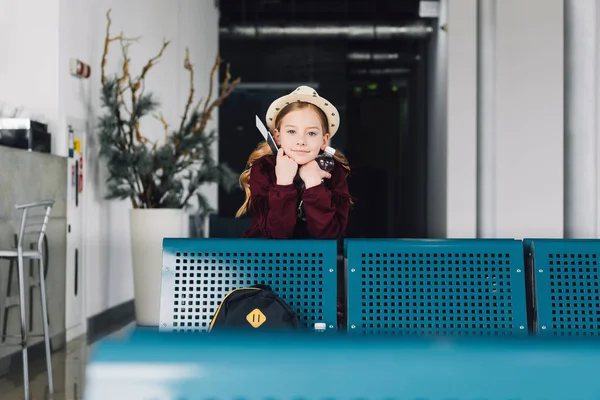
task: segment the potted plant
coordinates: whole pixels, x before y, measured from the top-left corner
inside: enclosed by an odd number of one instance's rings
[[[187,212],[195,207],[198,215],[204,218],[211,209],[201,189],[203,184],[216,183],[229,190],[237,186],[239,176],[227,166],[216,162],[211,147],[217,138],[216,131],[207,131],[206,127],[214,109],[220,106],[240,82],[240,77],[232,81],[228,64],[221,90],[213,101],[213,77],[220,69],[221,61],[218,55],[210,74],[210,89],[205,101],[194,104],[194,68],[190,61],[187,48],[183,67],[189,72],[190,89],[181,120],[175,128],[171,129],[163,114],[157,111],[159,103],[150,91],[144,90],[146,78],[149,72],[162,56],[169,43],[165,41],[157,55],[148,61],[137,76],[131,75],[128,47],[139,39],[127,39],[122,34],[112,37],[110,33],[111,20],[109,9],[107,13],[107,28],[101,67],[101,102],[105,113],[99,117],[98,127],[99,131],[100,155],[107,161],[107,199],[127,199],[131,202],[130,221],[134,283],[134,298],[137,323],[141,325],[157,325],[159,321],[162,253],[162,238],[167,237],[187,237]],[[164,140],[152,141],[145,137],[140,130],[140,121],[151,114],[163,125]],[[119,43],[123,60],[120,72],[108,77],[106,71],[108,48],[113,41]]]

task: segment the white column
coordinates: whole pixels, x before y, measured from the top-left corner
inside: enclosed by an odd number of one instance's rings
[[[477,73],[478,77],[477,106],[477,237],[489,238],[495,236],[496,230],[496,218],[495,195],[496,180],[495,173],[495,92],[496,78],[495,74],[496,54],[496,0],[479,0],[477,18]]]
[[[498,0],[496,4],[495,61],[495,202],[496,222],[495,237],[562,237],[564,228],[563,210],[564,148],[564,62],[563,39],[564,7],[563,0]]]
[[[596,141],[596,152],[595,177],[596,189],[595,193],[596,213],[596,219],[595,223],[596,229],[596,238],[600,236],[600,173],[598,170],[600,167],[600,139],[598,139],[600,124],[596,123],[595,137]],[[600,7],[598,7],[598,0],[596,0],[596,7],[595,20],[600,21]],[[596,82],[596,99],[600,99],[600,82]],[[600,115],[600,101],[596,101],[596,112],[597,120]],[[596,23],[596,38],[600,37],[600,24]],[[596,40],[596,54],[600,54],[600,40]]]
[[[446,195],[446,238],[471,238],[476,236],[476,225],[477,179],[476,175],[477,161],[477,0],[464,0],[456,1],[450,0],[446,3],[448,8],[447,39],[447,123],[445,187]],[[435,168],[441,169],[438,163]]]
[[[597,58],[597,11],[596,0],[565,0],[564,6],[565,40],[565,195],[565,237],[597,237],[597,188],[597,121],[598,107],[597,94],[598,88],[597,77],[599,64]]]

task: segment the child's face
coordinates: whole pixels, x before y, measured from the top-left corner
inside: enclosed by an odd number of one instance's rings
[[[300,165],[303,165],[313,160],[318,156],[320,151],[326,148],[329,138],[329,134],[324,132],[317,112],[309,108],[305,108],[292,111],[283,117],[280,126],[280,130],[274,129],[274,137],[278,145],[283,148],[286,154]]]

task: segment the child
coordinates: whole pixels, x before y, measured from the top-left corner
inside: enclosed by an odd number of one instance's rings
[[[348,190],[346,177],[350,169],[344,156],[337,150],[334,156],[336,166],[329,173],[320,169],[315,159],[325,148],[339,127],[339,116],[336,108],[327,100],[319,96],[315,90],[307,86],[300,86],[295,91],[274,101],[269,108],[266,115],[267,126],[272,133],[279,148],[278,155],[273,155],[267,143],[263,143],[250,155],[246,170],[240,175],[240,182],[246,193],[246,200],[237,212],[237,218],[250,210],[253,218],[251,228],[242,235],[246,238],[266,238],[289,239],[305,238],[324,239],[339,239],[346,227],[351,200]]]

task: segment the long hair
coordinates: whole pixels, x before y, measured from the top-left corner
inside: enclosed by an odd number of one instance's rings
[[[254,163],[264,156],[274,154],[266,142],[261,142],[259,145],[250,155],[246,165],[246,169],[241,173],[239,181],[241,186],[245,192],[245,201],[236,213],[236,219],[247,213],[251,205],[251,192],[249,182],[251,169]],[[321,109],[311,103],[301,102],[294,102],[282,109],[277,116],[275,122],[275,127],[279,130],[283,118],[292,111],[306,108],[310,108],[317,112],[324,132],[328,126],[327,117]],[[335,161],[341,164],[346,170],[348,175],[350,171],[349,163],[346,157],[337,149],[333,157]]]

